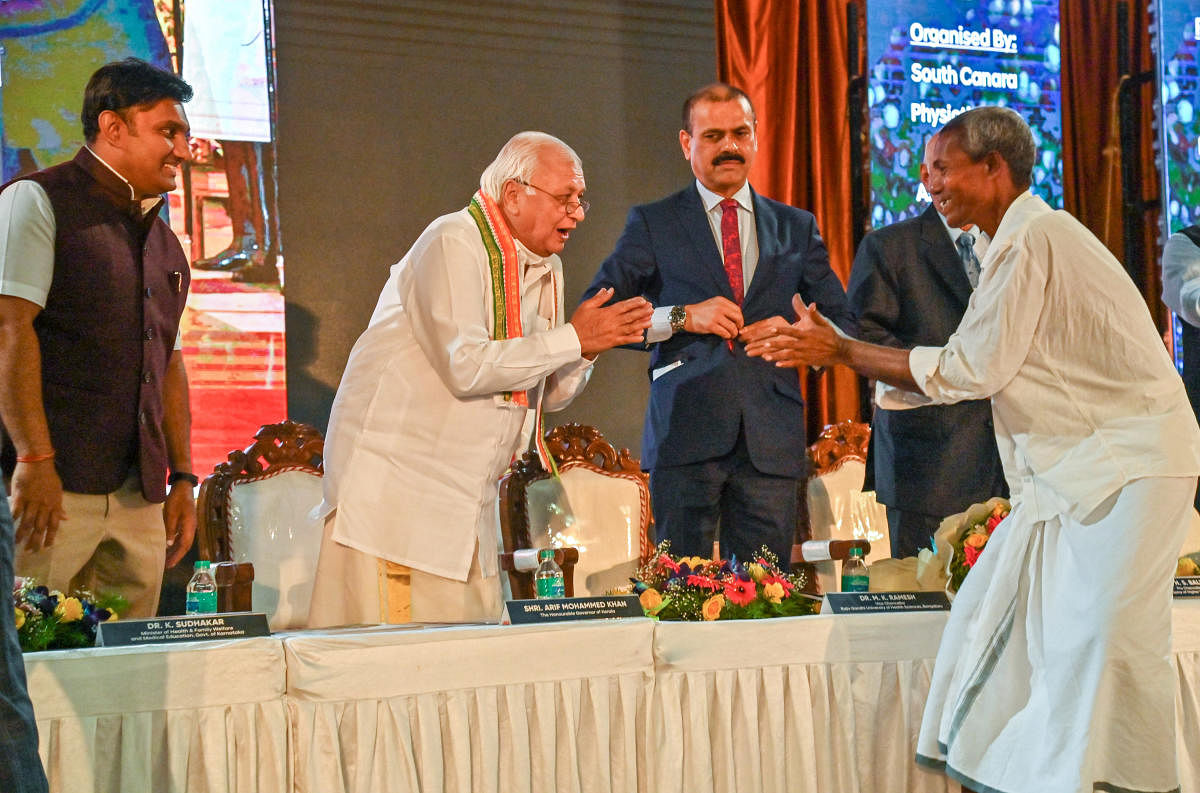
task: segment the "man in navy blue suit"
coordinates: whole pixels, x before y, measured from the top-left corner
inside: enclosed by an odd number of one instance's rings
[[[756,118],[750,99],[734,86],[716,82],[695,92],[684,104],[680,146],[697,180],[681,192],[630,211],[624,233],[584,294],[587,298],[606,286],[615,289],[614,301],[642,295],[657,308],[648,335],[651,386],[642,446],[642,466],[648,471],[656,525],[677,554],[708,556],[719,525],[722,555],[748,560],[765,544],[787,567],[796,524],[797,485],[806,473],[804,405],[797,376],[745,355],[742,334],[756,328],[785,324],[794,314],[790,301],[796,293],[842,327],[851,327],[844,288],[830,268],[826,249],[812,214],[760,196],[747,183],[757,149]]]

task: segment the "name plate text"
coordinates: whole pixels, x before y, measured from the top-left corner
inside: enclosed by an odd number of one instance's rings
[[[950,610],[950,603],[945,591],[916,591],[912,592],[852,592],[826,593],[822,607],[822,613],[849,614],[893,612],[942,611]]]
[[[265,613],[237,613],[233,614],[203,614],[145,619],[130,619],[100,623],[97,627],[96,646],[122,646],[269,636],[270,632]]]

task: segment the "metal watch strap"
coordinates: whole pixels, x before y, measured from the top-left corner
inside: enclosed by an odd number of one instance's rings
[[[668,315],[668,318],[672,333],[677,333],[684,330],[687,318],[686,305],[678,304],[672,307]]]

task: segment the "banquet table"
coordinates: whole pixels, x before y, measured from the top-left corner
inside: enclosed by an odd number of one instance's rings
[[[39,732],[39,751],[53,790],[68,793],[121,793],[150,792],[213,793],[228,791],[290,792],[283,644],[274,637],[239,640],[43,652],[25,655],[26,672]]]
[[[540,791],[692,793],[799,791],[818,793],[958,793],[945,777],[919,769],[911,759],[945,613],[838,615],[718,623],[658,623],[642,619],[521,626],[400,627],[295,633],[238,641],[38,653],[26,658],[44,760],[54,791],[293,791],[343,793],[377,791]],[[1174,603],[1175,659],[1180,681],[1177,711],[1182,790],[1200,789],[1200,601]]]

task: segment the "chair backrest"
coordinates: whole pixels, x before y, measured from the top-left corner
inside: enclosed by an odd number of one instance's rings
[[[321,501],[323,440],[316,428],[287,420],[279,424],[265,425],[255,434],[255,442],[244,450],[234,452],[202,482],[197,506],[199,514],[197,540],[200,557],[215,561],[252,562],[256,566],[252,588],[253,609],[267,614],[272,629],[302,628],[306,623],[323,525],[308,515]]]
[[[556,481],[541,465],[536,455],[528,453],[515,462],[502,481],[500,491],[501,526],[506,551],[532,547],[565,546],[577,548],[579,556],[574,575],[575,593],[598,595],[629,583],[630,576],[651,553],[650,530],[652,523],[648,478],[628,449],[616,450],[595,427],[572,423],[551,429],[545,436],[546,445],[559,470],[560,478]],[[514,594],[524,589],[524,582],[514,576],[512,582]]]
[[[868,540],[872,550],[866,557],[866,562],[889,557],[890,541],[885,508],[876,501],[873,492],[862,492],[870,427],[864,423],[845,421],[827,427],[807,451],[813,468],[807,484],[807,502],[812,540]],[[816,563],[818,578],[824,591],[838,591],[833,562]]]

